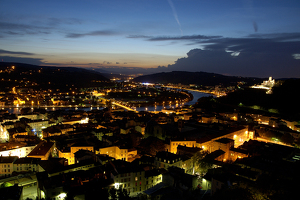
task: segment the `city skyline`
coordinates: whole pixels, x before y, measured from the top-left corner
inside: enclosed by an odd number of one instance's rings
[[[218,73],[226,75],[284,78],[300,78],[300,26],[300,2],[294,1],[253,1],[249,0],[224,2],[220,1],[196,1],[192,0],[184,1],[179,0],[151,1],[134,0],[130,1],[31,1],[4,1],[0,2],[0,61],[9,62],[19,62],[39,65],[70,66],[109,70],[109,68],[153,68],[150,72],[171,71],[201,71]]]

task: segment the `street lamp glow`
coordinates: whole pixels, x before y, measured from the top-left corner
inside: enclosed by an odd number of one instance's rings
[[[62,193],[58,195],[59,199],[60,197],[61,199],[66,197],[68,195],[66,193]]]

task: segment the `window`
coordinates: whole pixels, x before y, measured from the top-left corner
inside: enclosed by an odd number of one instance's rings
[[[135,177],[135,181],[139,180],[138,179],[138,177]]]

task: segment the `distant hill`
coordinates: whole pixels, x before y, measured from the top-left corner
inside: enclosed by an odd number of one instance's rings
[[[252,85],[258,83],[262,83],[262,81],[267,79],[257,78],[241,77],[231,76],[227,76],[213,73],[201,72],[192,72],[178,71],[174,71],[172,72],[166,72],[149,75],[140,76],[134,79],[133,80],[133,81],[138,82],[142,82],[161,83],[165,84],[170,83],[176,84],[180,83],[185,85],[192,84],[208,86],[213,86],[221,84],[224,85],[231,85],[235,83],[243,81],[250,85]]]
[[[110,82],[110,80],[104,77],[101,73],[81,68],[69,67],[61,67],[39,66],[27,64],[19,63],[0,62],[0,89],[4,90],[5,89],[14,87],[25,88],[50,89],[56,89],[58,88],[62,90],[72,88],[77,88],[96,87]],[[14,66],[14,68],[11,67]]]

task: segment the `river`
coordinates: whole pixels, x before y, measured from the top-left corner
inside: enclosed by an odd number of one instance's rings
[[[149,106],[145,107],[145,106],[136,107],[136,110],[139,111],[161,111],[162,109],[166,109],[180,107],[184,105],[192,105],[196,103],[198,99],[202,97],[211,96],[211,94],[204,93],[200,92],[192,91],[187,91],[193,95],[193,100],[183,104],[168,104],[156,106]],[[100,110],[104,108],[100,107],[58,107],[54,107],[48,106],[50,107],[45,107],[45,110],[48,111],[53,111],[61,109],[74,110],[82,110],[87,111],[96,110]],[[20,112],[22,108],[20,107],[14,107],[10,108],[1,108],[3,109],[7,109],[9,113],[18,114],[20,114]]]
[[[199,98],[203,97],[212,96],[212,94],[209,94],[200,92],[192,91],[187,91],[193,95],[193,100],[190,101],[186,103],[182,104],[170,104],[172,105],[167,104],[163,106],[162,105],[158,106],[153,106],[141,107],[137,107],[136,110],[139,111],[162,111],[160,110],[165,109],[181,107],[184,105],[192,105],[196,103]]]

